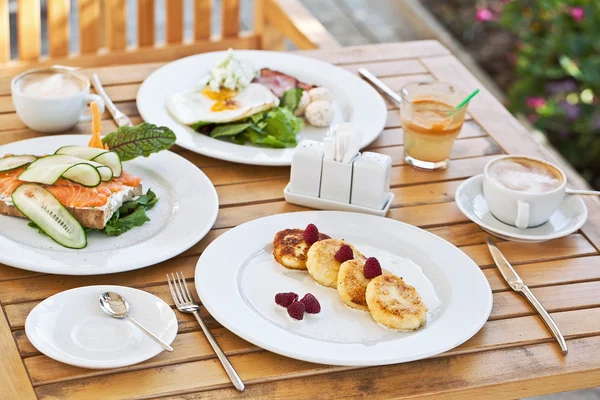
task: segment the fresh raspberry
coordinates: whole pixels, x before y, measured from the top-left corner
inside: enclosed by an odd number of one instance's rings
[[[364,265],[364,274],[365,278],[370,279],[372,279],[382,274],[382,269],[380,264],[378,260],[374,257],[369,257],[366,261]]]
[[[310,293],[308,293],[299,301],[305,305],[305,309],[306,313],[313,314],[317,314],[321,311],[321,307],[320,304],[316,298]]]
[[[313,224],[308,224],[303,233],[303,237],[306,242],[310,245],[311,245],[318,241],[319,239],[319,232],[317,227]]]
[[[299,296],[295,293],[291,292],[286,292],[282,293],[279,293],[275,295],[275,303],[283,307],[287,307],[294,302],[297,301]]]
[[[351,260],[355,257],[354,256],[352,248],[348,245],[342,245],[335,255],[335,259],[341,263],[345,262],[346,261]]]
[[[303,302],[295,301],[288,306],[287,309],[288,314],[293,318],[297,320],[303,320],[305,310],[305,306]]]

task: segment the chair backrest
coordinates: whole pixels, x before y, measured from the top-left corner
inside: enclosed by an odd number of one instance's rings
[[[46,0],[48,56],[41,57],[42,28],[40,0],[17,0],[17,18],[18,60],[23,63],[65,59],[69,54],[70,38],[77,36],[79,40],[79,65],[83,66],[87,64],[102,65],[130,62],[159,61],[191,54],[200,51],[210,51],[228,47],[247,48],[258,48],[260,44],[258,28],[253,32],[240,32],[240,0],[221,0],[221,35],[217,37],[211,36],[211,18],[213,6],[213,0],[193,0],[193,41],[184,41],[184,0],[165,0],[165,43],[156,43],[155,30],[156,32],[155,0],[137,0],[137,43],[134,47],[127,44],[127,23],[132,21],[126,17],[132,13],[126,6],[127,0],[78,0],[78,34],[72,35],[69,28],[72,16],[70,0]],[[10,47],[11,39],[9,21],[9,0],[0,0],[0,64],[10,61]],[[262,0],[255,0],[257,10]]]

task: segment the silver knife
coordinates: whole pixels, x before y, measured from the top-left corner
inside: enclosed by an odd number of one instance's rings
[[[359,68],[358,73],[364,78],[369,81],[378,89],[398,104],[401,104],[402,100],[400,96],[389,87],[386,85],[368,70],[364,68]]]
[[[506,281],[514,291],[522,293],[532,306],[534,307],[541,317],[543,321],[556,339],[561,348],[563,356],[567,354],[568,350],[566,342],[558,327],[553,319],[543,306],[527,286],[523,282],[519,276],[490,237],[488,237],[488,246],[492,256],[499,270]]]
[[[91,80],[94,87],[98,95],[99,95],[103,98],[106,107],[112,116],[118,127],[125,126],[134,126],[128,116],[121,112],[114,104],[103,88],[98,76],[96,73],[94,73]]]

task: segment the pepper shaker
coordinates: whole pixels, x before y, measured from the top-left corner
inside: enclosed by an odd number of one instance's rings
[[[311,140],[303,140],[297,147],[294,152],[292,160],[290,180],[290,184],[289,188],[291,192],[314,197],[319,197],[321,185],[321,174],[323,163],[324,150],[323,143]]]
[[[389,197],[392,160],[390,156],[372,152],[364,152],[355,160],[354,165],[351,200],[351,204],[380,210],[384,208]]]

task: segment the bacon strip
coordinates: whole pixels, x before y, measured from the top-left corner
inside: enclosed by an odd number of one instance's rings
[[[298,87],[308,91],[316,86],[305,83],[299,81],[295,78],[278,71],[273,70],[266,68],[260,69],[260,75],[252,81],[260,84],[271,90],[277,97],[281,97],[285,91]]]

